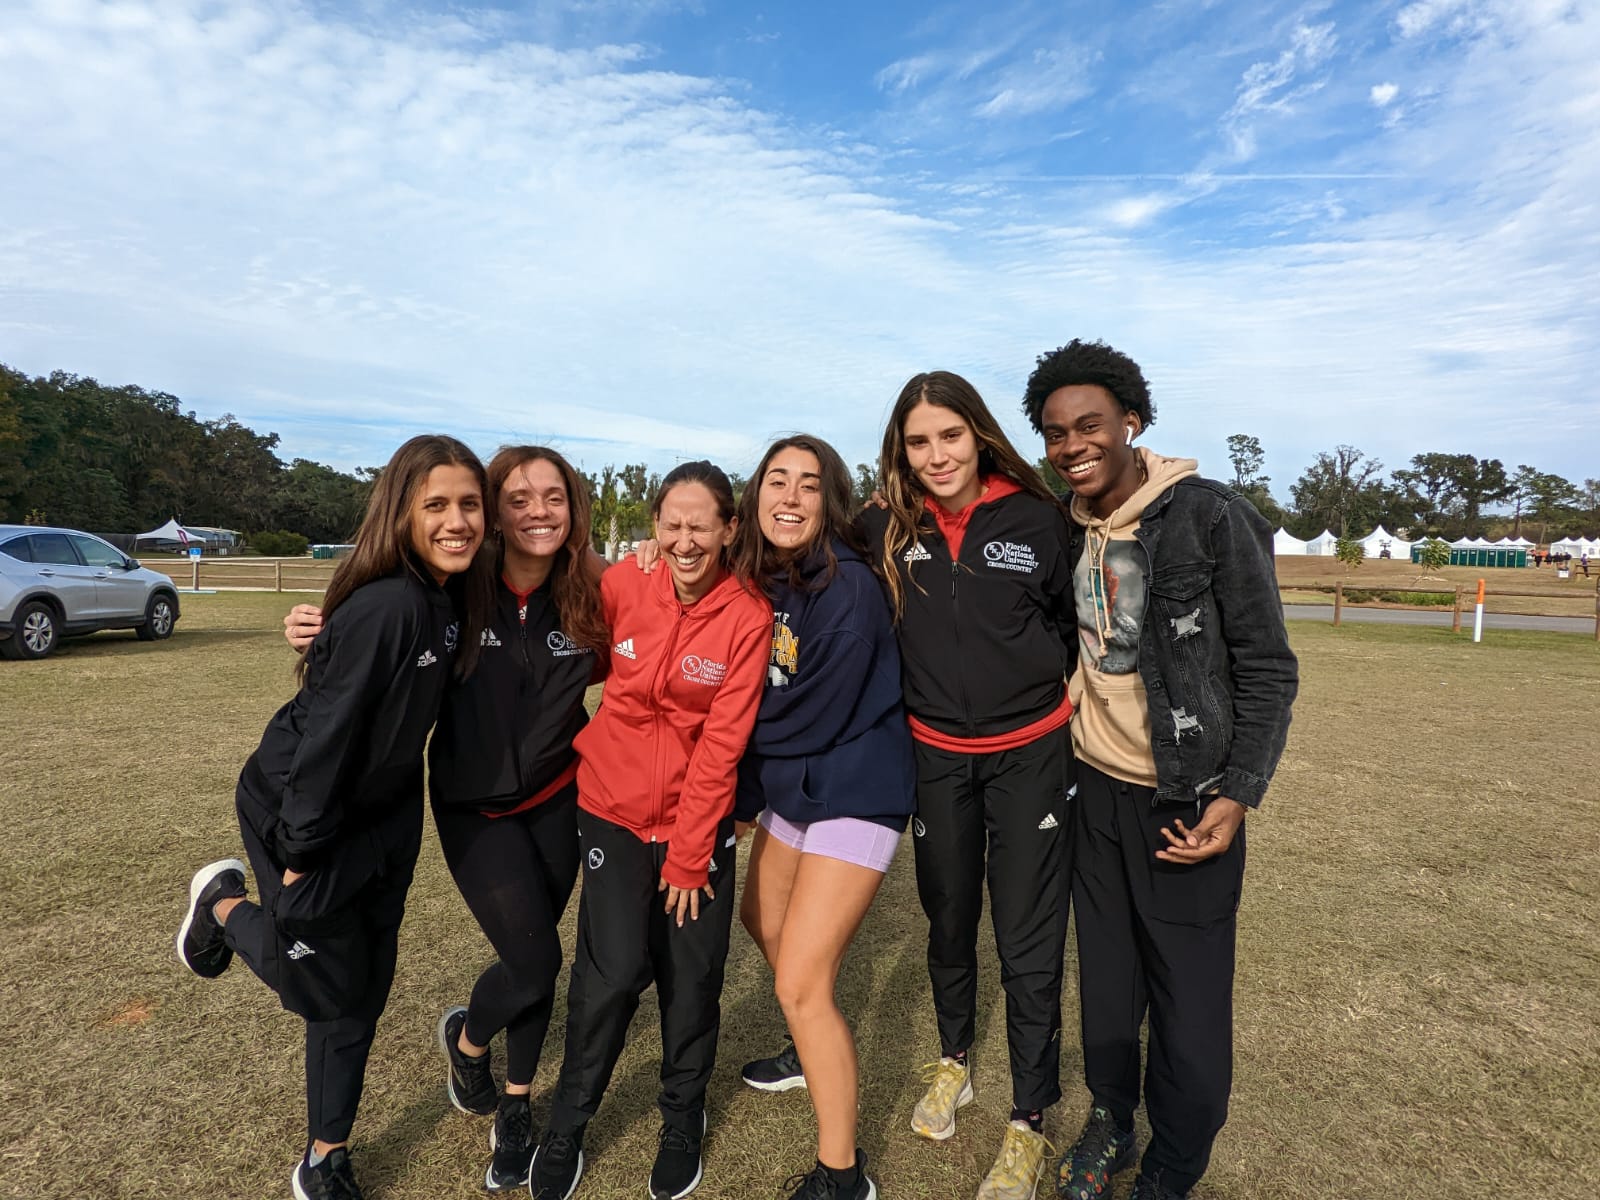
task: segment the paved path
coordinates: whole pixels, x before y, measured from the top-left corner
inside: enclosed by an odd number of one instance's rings
[[[1595,625],[1594,618],[1485,613],[1484,629],[1506,629],[1547,631],[1593,635]],[[1426,610],[1363,608],[1347,605],[1343,608],[1342,621],[1354,623],[1389,623],[1449,627],[1452,619],[1452,613]],[[1333,610],[1332,605],[1311,605],[1290,604],[1283,606],[1286,618],[1332,622]],[[1463,611],[1462,626],[1464,632],[1470,632],[1473,620],[1473,614],[1470,608]]]

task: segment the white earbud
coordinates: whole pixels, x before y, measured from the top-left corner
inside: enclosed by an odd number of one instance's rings
[[[1131,445],[1135,432],[1133,427],[1129,426],[1127,430],[1125,442],[1126,445]]]

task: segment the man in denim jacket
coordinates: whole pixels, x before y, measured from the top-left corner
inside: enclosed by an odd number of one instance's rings
[[[1231,1094],[1234,948],[1245,855],[1244,814],[1261,802],[1283,749],[1298,678],[1276,586],[1270,527],[1243,496],[1197,474],[1195,460],[1166,458],[1132,443],[1155,418],[1147,384],[1135,362],[1103,344],[1076,341],[1041,357],[1027,387],[1024,409],[1045,442],[1047,459],[1072,490],[1070,535],[1081,651],[1069,689],[1074,703],[1073,744],[1079,763],[1072,893],[1077,928],[1085,1076],[1094,1103],[1082,1134],[1060,1162],[1057,1193],[1078,1200],[1109,1195],[1112,1176],[1134,1158],[1133,1116],[1140,1099],[1140,1027],[1149,1012],[1149,1063],[1143,1095],[1153,1134],[1132,1193],[1135,1200],[1181,1200],[1205,1170]]]

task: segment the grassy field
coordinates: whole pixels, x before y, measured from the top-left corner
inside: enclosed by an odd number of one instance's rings
[[[1295,624],[1304,682],[1288,753],[1263,813],[1252,818],[1250,879],[1241,916],[1234,1110],[1197,1197],[1236,1200],[1344,1200],[1381,1193],[1449,1198],[1586,1197],[1600,1189],[1600,815],[1593,774],[1600,748],[1600,649],[1580,636],[1496,633],[1478,646],[1439,629]],[[0,799],[7,832],[0,856],[0,1030],[8,1065],[0,1075],[0,1195],[22,1197],[284,1196],[303,1130],[299,1025],[242,966],[208,984],[180,969],[170,946],[193,868],[237,849],[232,782],[270,713],[292,691],[291,658],[276,631],[287,597],[236,593],[187,598],[176,637],[154,646],[120,633],[71,643],[42,663],[0,663]],[[949,1143],[922,1143],[906,1128],[922,1062],[938,1053],[924,964],[925,933],[907,851],[896,863],[846,968],[840,992],[859,1034],[864,1079],[861,1136],[885,1198],[969,1198],[995,1153],[1008,1107],[1002,1002],[992,951],[986,952],[976,1063],[978,1096]],[[432,1028],[443,1005],[463,1000],[490,952],[454,890],[430,837],[411,898],[394,997],[380,1030],[354,1145],[372,1200],[478,1196],[488,1126],[447,1106]],[[738,1064],[775,1048],[782,1031],[764,966],[736,928],[702,1197],[773,1197],[785,1176],[810,1164],[811,1118],[804,1091],[766,1097],[738,1084]],[[580,1197],[640,1196],[655,1146],[656,1011],[648,997],[588,1145],[592,1164]],[[1048,1132],[1069,1141],[1083,1113],[1070,946],[1062,1104]],[[536,1085],[535,1118],[543,1117],[561,1054],[554,1035]]]

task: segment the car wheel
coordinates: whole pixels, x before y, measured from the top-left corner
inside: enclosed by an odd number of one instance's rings
[[[138,627],[136,631],[138,639],[147,641],[164,640],[172,635],[176,619],[175,607],[170,596],[159,593],[151,597],[147,606],[144,624]]]
[[[21,606],[16,612],[12,637],[0,645],[9,658],[25,660],[43,658],[55,648],[58,638],[57,615],[49,606],[38,601],[32,601]]]

